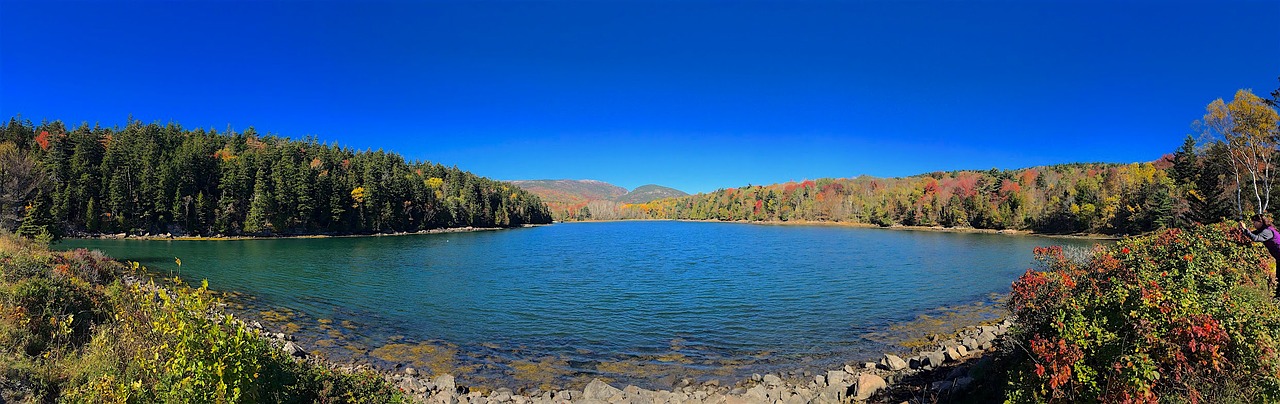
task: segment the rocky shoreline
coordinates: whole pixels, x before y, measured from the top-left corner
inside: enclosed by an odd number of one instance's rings
[[[1012,322],[1005,320],[996,324],[966,327],[947,339],[938,339],[933,346],[906,357],[885,353],[879,361],[848,365],[817,374],[808,371],[758,375],[726,385],[715,379],[700,383],[690,378],[679,379],[670,389],[647,390],[633,385],[620,388],[596,378],[581,389],[553,390],[534,389],[518,391],[505,387],[471,386],[449,374],[426,375],[411,366],[394,371],[377,369],[367,365],[343,365],[330,362],[309,353],[289,334],[269,331],[255,320],[244,325],[293,357],[343,371],[375,371],[417,402],[437,404],[473,404],[650,403],[695,404],[781,403],[785,404],[882,402],[899,403],[930,403],[964,394],[981,384],[983,374],[992,367],[992,352],[999,347]]]

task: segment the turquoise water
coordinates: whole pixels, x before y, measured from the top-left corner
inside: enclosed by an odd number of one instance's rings
[[[302,345],[341,360],[367,361],[378,366],[409,365],[469,375],[476,380],[535,385],[548,382],[561,385],[584,377],[601,376],[659,386],[675,377],[730,377],[793,368],[820,368],[872,356],[888,348],[863,336],[941,306],[971,303],[1008,290],[1011,281],[1032,265],[1032,248],[1047,245],[1091,245],[1090,241],[1015,236],[812,226],[769,226],[729,223],[657,222],[569,223],[500,231],[380,237],[219,241],[67,240],[60,247],[99,249],[119,259],[136,260],[160,273],[175,271],[174,257],[182,258],[181,276],[191,282],[208,278],[211,288],[248,293],[243,313],[257,316],[269,308],[292,316],[269,325],[297,324]],[[537,376],[529,375],[527,363],[538,363]]]

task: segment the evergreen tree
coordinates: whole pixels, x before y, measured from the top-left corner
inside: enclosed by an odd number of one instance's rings
[[[265,170],[259,170],[255,183],[249,210],[243,228],[244,232],[254,234],[268,232],[271,230],[268,218],[271,213],[270,205],[271,203],[271,197],[270,193],[267,189],[267,182],[265,174]]]
[[[41,191],[26,210],[26,215],[16,232],[19,236],[46,242],[51,242],[56,241],[61,238],[61,232],[51,212],[49,205],[48,197]]]

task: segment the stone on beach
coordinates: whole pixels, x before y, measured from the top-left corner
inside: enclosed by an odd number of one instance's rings
[[[869,373],[865,373],[858,376],[855,383],[852,388],[853,392],[852,398],[856,400],[867,400],[879,390],[887,387],[885,380],[879,376]]]
[[[931,367],[935,368],[941,366],[945,361],[945,355],[943,352],[935,351],[931,351],[923,354],[924,355],[923,366]]]
[[[583,393],[584,398],[589,400],[594,399],[594,400],[607,401],[614,397],[622,394],[622,390],[616,388],[598,379],[592,379],[592,381],[584,388]]]
[[[885,356],[882,360],[881,363],[885,365],[889,370],[894,371],[898,371],[907,368],[908,364],[901,357],[891,354],[885,354]]]

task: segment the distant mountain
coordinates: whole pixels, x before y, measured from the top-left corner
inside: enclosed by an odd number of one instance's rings
[[[652,184],[639,187],[630,192],[619,186],[596,180],[516,180],[508,182],[540,197],[547,205],[557,220],[574,219],[618,219],[617,214],[623,204],[632,204],[645,203],[659,199],[684,196],[689,194],[672,188]]]
[[[509,182],[535,194],[542,196],[543,201],[549,204],[554,203],[584,203],[589,200],[614,200],[628,193],[627,189],[601,181],[591,180],[518,180]]]
[[[688,193],[675,189],[653,184],[649,184],[638,187],[630,192],[616,199],[619,202],[631,204],[647,203],[659,199],[679,197],[690,195]]]

